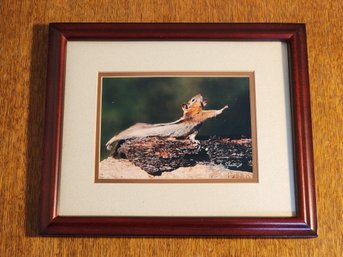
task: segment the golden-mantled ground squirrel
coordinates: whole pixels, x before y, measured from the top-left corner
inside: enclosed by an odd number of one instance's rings
[[[157,136],[158,137],[183,138],[188,138],[195,143],[200,144],[195,138],[198,132],[199,127],[203,122],[220,114],[229,107],[227,105],[219,110],[203,110],[203,107],[206,106],[206,100],[199,94],[190,99],[187,104],[182,104],[183,116],[176,121],[168,123],[151,124],[143,123],[138,123],[121,132],[110,139],[106,144],[107,150],[112,150],[118,141],[123,140],[134,138],[141,138]]]

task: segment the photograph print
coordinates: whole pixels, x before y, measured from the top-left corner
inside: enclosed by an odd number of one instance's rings
[[[95,182],[100,183],[143,182],[210,182],[258,182],[256,138],[254,72],[125,72],[106,72],[99,73],[98,88]]]

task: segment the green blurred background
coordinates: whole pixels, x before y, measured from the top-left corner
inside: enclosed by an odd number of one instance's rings
[[[121,131],[138,122],[155,123],[171,122],[180,118],[183,113],[181,108],[181,104],[186,102],[199,93],[207,100],[207,105],[204,109],[219,109],[227,105],[230,107],[220,115],[215,118],[206,121],[201,127],[197,138],[213,136],[219,136],[232,138],[251,137],[250,99],[249,94],[249,77],[163,77],[125,78],[104,77],[102,85],[101,141],[101,161],[108,156],[108,152],[105,146],[106,142],[113,136]]]

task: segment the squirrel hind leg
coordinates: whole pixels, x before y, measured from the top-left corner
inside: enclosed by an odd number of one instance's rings
[[[193,133],[188,136],[188,137],[192,142],[193,143],[197,145],[200,145],[200,141],[196,140],[195,138],[198,133],[198,131],[194,131]]]
[[[120,140],[112,144],[111,149],[110,148],[108,156],[116,157],[120,156],[118,152],[118,150],[125,141],[126,140]]]
[[[107,143],[106,145],[106,149],[109,151],[112,150],[113,147],[111,143]]]

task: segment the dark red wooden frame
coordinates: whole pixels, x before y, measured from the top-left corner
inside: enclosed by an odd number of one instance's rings
[[[44,144],[44,155],[42,175],[40,230],[42,235],[91,235],[144,236],[232,236],[275,237],[317,237],[317,223],[315,197],[315,186],[313,166],[313,153],[311,123],[309,82],[307,60],[306,33],[304,24],[106,24],[92,23],[88,24],[66,23],[57,23],[49,25],[49,43]],[[142,40],[170,41],[174,40],[231,41],[237,40],[248,41],[282,41],[287,43],[289,51],[290,82],[293,131],[294,162],[296,182],[297,215],[293,217],[265,217],[251,217],[247,218],[233,217],[104,217],[73,217],[59,216],[56,209],[60,168],[63,110],[66,47],[67,41],[84,41],[95,40],[99,41]]]

